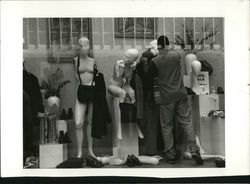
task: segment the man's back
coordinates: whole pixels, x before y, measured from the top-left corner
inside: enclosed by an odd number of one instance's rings
[[[180,57],[179,53],[174,50],[161,49],[160,51],[159,49],[159,55],[153,59],[153,61],[156,65],[158,70],[159,83],[159,87],[161,96],[161,102],[162,104],[166,104],[174,102],[178,100],[186,97],[186,91],[184,87],[182,78],[181,73],[181,64]]]

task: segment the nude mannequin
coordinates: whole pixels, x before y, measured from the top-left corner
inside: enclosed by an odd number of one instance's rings
[[[84,134],[83,132],[83,128],[85,117],[86,115],[87,117],[87,121],[86,130],[88,146],[88,154],[93,157],[96,158],[96,157],[93,151],[93,143],[91,135],[92,125],[92,121],[93,103],[91,102],[86,103],[82,103],[77,99],[76,98],[75,109],[75,124],[76,128],[77,150],[77,157],[80,158],[82,157],[82,147]],[[88,56],[89,46],[89,42],[88,38],[84,37],[83,37],[79,39],[78,43],[80,52],[79,55],[79,59],[78,57],[74,58],[74,70],[80,86],[80,84],[87,85],[91,85],[91,83],[93,79],[94,63],[94,59],[89,57]],[[79,61],[79,68],[78,65],[78,59]],[[79,70],[79,74],[78,76],[78,72]]]
[[[134,49],[128,49],[125,53],[123,59],[119,60],[115,63],[113,72],[113,76],[111,80],[111,84],[108,89],[108,92],[113,96],[112,101],[112,103],[114,111],[114,130],[116,135],[118,139],[122,139],[121,121],[121,117],[119,104],[124,102],[127,103],[134,104],[136,100],[135,97],[135,93],[131,86],[130,85],[130,80],[132,79],[133,73],[137,64],[136,61],[139,55],[139,54],[138,50]],[[140,137],[141,136],[142,136],[138,126],[137,127],[137,131]]]

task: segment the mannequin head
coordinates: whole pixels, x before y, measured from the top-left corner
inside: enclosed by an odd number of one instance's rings
[[[89,39],[86,37],[81,37],[78,41],[78,43],[80,51],[80,55],[87,55],[90,47],[89,44]]]
[[[157,55],[159,51],[158,52],[157,41],[156,39],[154,40],[149,43],[150,47],[151,54],[152,53],[155,57]]]
[[[137,59],[139,55],[139,51],[136,49],[129,49],[125,52],[124,56],[126,57],[124,58],[125,64],[133,63]]]
[[[196,60],[194,60],[191,65],[191,69],[193,74],[197,76],[200,74],[201,70],[201,65],[200,61]]]
[[[191,53],[192,54],[187,54],[185,57],[185,66],[186,74],[189,75],[190,73],[191,71],[192,73],[191,65],[193,61],[197,60],[197,59],[196,55],[195,55]]]

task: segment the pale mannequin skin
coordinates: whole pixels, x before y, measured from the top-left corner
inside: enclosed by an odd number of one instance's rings
[[[93,151],[93,140],[91,135],[92,125],[92,121],[93,103],[80,103],[77,98],[76,100],[75,107],[75,122],[76,128],[77,150],[77,157],[80,158],[82,157],[82,147],[84,134],[83,133],[83,128],[85,116],[87,116],[87,121],[86,130],[88,146],[88,154],[93,157],[96,158],[96,157]],[[80,62],[79,71],[84,70],[87,68],[89,70],[93,70],[94,60],[95,59],[88,57],[89,46],[89,42],[88,38],[83,37],[81,38],[80,38],[78,42],[80,51],[79,60]],[[81,73],[80,71],[80,77],[83,85],[90,85],[93,79],[93,73],[85,72]],[[75,61],[74,65],[74,69],[76,76],[77,79],[79,83],[80,84],[77,73],[77,61]]]
[[[111,84],[108,89],[109,93],[114,97],[113,99],[114,113],[115,116],[119,117],[121,116],[119,107],[119,103],[124,101],[120,99],[126,98],[124,97],[128,96],[133,104],[135,101],[135,94],[134,90],[130,87],[129,82],[130,79],[126,80],[127,81],[122,81],[122,74],[126,71],[122,68],[119,68],[119,74],[118,79],[113,79],[111,80]],[[129,49],[125,52],[123,60],[125,65],[125,68],[135,67],[134,63],[137,59],[139,55],[139,52],[135,49]],[[121,122],[116,122],[115,120],[114,125],[114,130],[118,139],[122,139],[122,133],[121,126]],[[136,127],[139,137],[143,138],[143,136],[138,126],[136,126]],[[116,118],[115,118],[116,120],[118,119]],[[122,88],[120,87],[123,86]]]

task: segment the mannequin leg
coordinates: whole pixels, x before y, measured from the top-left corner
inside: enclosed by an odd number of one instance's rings
[[[225,160],[225,157],[224,157],[220,155],[212,155],[204,154],[200,156],[202,157],[201,158],[204,160],[213,160],[220,159]],[[191,160],[193,160],[191,153],[187,151],[185,151],[183,155],[184,157],[184,159]]]
[[[205,154],[205,152],[201,146],[198,136],[196,136],[196,142],[197,146],[200,148],[200,152],[201,156],[203,154]]]
[[[75,110],[75,120],[76,132],[77,148],[77,158],[81,158],[82,156],[82,151],[83,135],[83,128],[84,118],[86,110],[86,104],[82,104],[77,100],[76,99]]]
[[[119,103],[120,103],[119,100],[119,98],[115,97],[113,99],[113,108],[114,118],[114,122],[113,122],[114,124],[116,135],[118,139],[122,139],[121,121],[121,115]]]
[[[144,137],[144,136],[138,124],[136,124],[136,128],[139,138],[143,139]]]
[[[96,158],[95,154],[93,152],[93,139],[91,135],[92,129],[92,119],[93,107],[93,103],[89,103],[88,106],[88,122],[86,127],[87,135],[88,149],[89,155],[95,158]]]
[[[124,102],[125,97],[126,95],[126,91],[121,88],[118,86],[111,85],[110,87],[109,85],[108,92],[114,97],[118,97],[120,101],[120,102]]]

